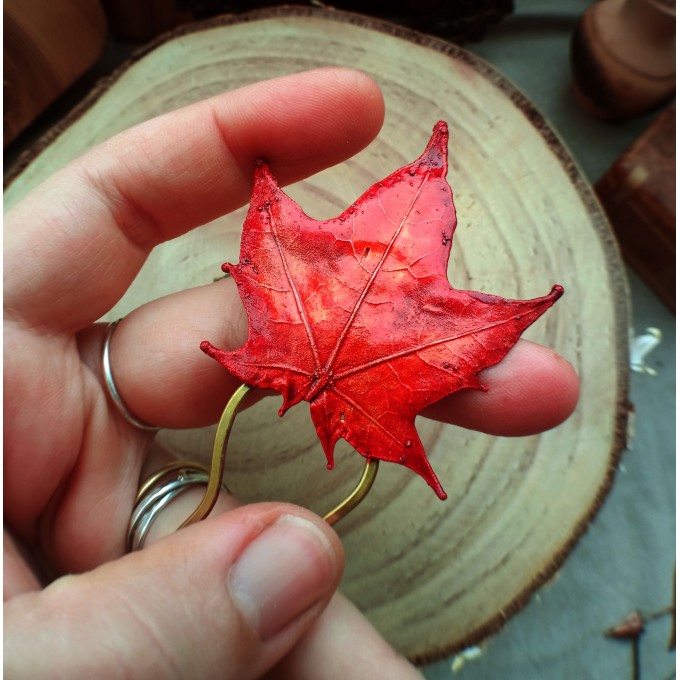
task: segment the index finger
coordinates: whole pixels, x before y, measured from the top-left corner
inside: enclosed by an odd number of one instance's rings
[[[258,83],[158,117],[120,134],[82,156],[34,190],[5,219],[5,313],[33,326],[58,331],[76,331],[104,315],[125,292],[153,247],[228,212],[248,201],[254,158],[266,156],[282,182],[293,182],[352,156],[372,140],[380,128],[385,110],[377,83],[364,74],[348,69],[326,68]]]

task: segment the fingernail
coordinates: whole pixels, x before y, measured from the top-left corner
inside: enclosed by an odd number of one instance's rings
[[[270,638],[324,597],[334,585],[338,568],[336,555],[329,540],[320,529],[307,519],[291,515],[284,515],[268,527],[249,544],[230,571],[229,584],[232,599],[243,615],[263,640]]]

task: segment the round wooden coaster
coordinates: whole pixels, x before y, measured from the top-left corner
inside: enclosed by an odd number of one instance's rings
[[[286,189],[308,214],[319,219],[337,215],[373,183],[419,156],[437,119],[447,120],[451,130],[449,180],[453,188],[459,219],[448,273],[452,285],[517,299],[544,295],[554,282],[565,286],[566,296],[524,335],[554,348],[572,362],[583,380],[579,408],[565,424],[542,435],[506,440],[420,419],[417,425],[430,460],[450,498],[441,503],[420,478],[400,466],[383,464],[371,495],[337,527],[348,553],[343,589],[396,648],[414,660],[429,661],[475,642],[498,629],[559,566],[598,509],[610,485],[624,439],[627,399],[627,294],[618,254],[604,216],[573,160],[538,112],[507,80],[480,59],[451,44],[365,17],[322,9],[279,9],[191,25],[150,46],[101,87],[24,159],[4,198],[8,207],[40,181],[86,149],[125,128],[169,110],[255,81],[329,64],[351,66],[368,72],[380,83],[386,99],[386,121],[379,138],[357,157]],[[245,501],[288,500],[324,512],[356,482],[365,461],[348,447],[339,446],[335,471],[328,472],[305,403],[278,419],[279,398],[270,398],[239,416],[233,435],[226,473],[230,487]],[[156,296],[214,280],[223,261],[237,262],[244,208],[154,250],[134,285],[109,315],[113,320]],[[161,433],[162,442],[179,454],[208,457],[212,445],[210,430]]]

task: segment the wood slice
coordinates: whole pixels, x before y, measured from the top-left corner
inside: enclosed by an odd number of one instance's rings
[[[337,215],[370,185],[420,155],[437,119],[447,120],[451,131],[449,176],[460,216],[448,275],[453,285],[516,298],[542,296],[557,281],[566,287],[566,296],[524,335],[555,348],[574,363],[583,381],[579,408],[565,424],[542,435],[523,438],[497,438],[420,419],[417,425],[431,461],[450,498],[441,503],[421,479],[401,466],[383,464],[374,488],[362,505],[338,525],[348,556],[343,588],[394,646],[414,660],[431,660],[479,640],[500,627],[557,568],[590,522],[609,488],[624,440],[627,398],[627,294],[617,250],[601,210],[572,159],[537,111],[512,85],[482,60],[450,44],[356,15],[317,9],[288,9],[210,21],[171,35],[138,57],[52,134],[6,190],[6,206],[10,206],[32,187],[78,154],[122,129],[179,106],[256,81],[331,63],[363,69],[378,80],[386,97],[386,123],[377,141],[356,157],[288,189],[308,214],[319,219]],[[272,499],[293,501],[320,511],[329,509],[358,479],[364,460],[346,447],[339,447],[336,469],[328,473],[305,403],[278,419],[279,398],[270,398],[239,416],[232,437],[227,474],[230,487],[245,501]],[[245,208],[154,250],[135,284],[108,316],[113,320],[156,296],[214,280],[223,261],[236,261]],[[209,430],[161,433],[162,442],[182,455],[208,454],[212,444]]]

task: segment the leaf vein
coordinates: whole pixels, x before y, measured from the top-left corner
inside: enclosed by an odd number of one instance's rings
[[[267,207],[270,225],[274,239],[283,267],[294,297],[298,313],[304,325],[317,370],[321,368],[321,364],[318,349],[311,327],[309,319],[298,289],[293,278],[282,248],[271,211],[270,206]]]
[[[504,325],[517,317],[523,317],[533,312],[535,310],[529,310],[518,315],[514,314],[510,317],[461,333],[434,340],[398,351],[386,356],[375,359],[347,369],[334,375],[335,381],[343,379],[360,372],[388,362],[408,356],[414,353],[467,337],[471,336],[479,343],[475,335],[500,326]]]
[[[309,371],[300,368],[296,366],[285,364],[259,363],[242,361],[240,365],[251,368],[266,369],[276,369],[291,372],[311,378]]]
[[[328,388],[340,398],[366,418],[376,427],[384,433],[389,438],[393,440],[396,444],[401,446],[402,444],[395,436],[393,433],[384,426],[373,416],[369,413],[357,402],[343,392],[337,389],[338,388],[334,386]]]
[[[324,370],[329,372],[347,336],[357,314],[374,281],[381,270],[384,263],[389,255],[416,203],[429,176],[429,170],[425,174],[404,216],[398,226],[393,223],[395,227],[395,232],[388,245],[365,285],[355,304],[351,314],[338,338],[334,347],[326,362]]]

